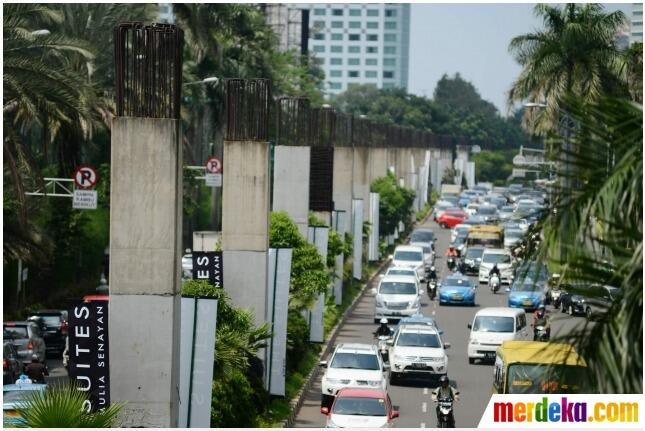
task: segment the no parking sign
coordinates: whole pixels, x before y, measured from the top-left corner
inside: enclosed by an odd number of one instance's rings
[[[205,184],[210,187],[222,187],[222,163],[220,159],[216,157],[212,157],[206,162],[205,169],[206,170],[205,177]]]
[[[98,182],[99,177],[95,168],[85,165],[77,167],[73,179],[76,187],[73,194],[73,209],[96,209],[98,200],[97,191],[93,189]]]

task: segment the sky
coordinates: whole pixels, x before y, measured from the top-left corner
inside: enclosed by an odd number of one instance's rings
[[[511,39],[519,34],[529,33],[542,27],[540,20],[533,15],[534,4],[412,4],[411,17],[409,83],[408,92],[431,97],[437,82],[444,74],[453,75],[458,71],[464,79],[472,82],[484,99],[492,101],[503,116],[507,114],[506,94],[514,80],[520,72],[520,67],[508,51],[508,46]],[[631,4],[608,4],[607,10],[621,9],[629,18],[631,12]]]

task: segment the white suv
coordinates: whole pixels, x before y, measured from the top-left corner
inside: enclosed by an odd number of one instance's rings
[[[369,388],[387,390],[388,384],[387,374],[388,366],[384,364],[379,353],[377,346],[367,344],[345,343],[337,346],[329,361],[321,361],[320,366],[326,368],[321,383],[322,394],[321,407],[330,407],[338,391],[345,387]]]
[[[420,295],[424,292],[420,290],[417,277],[410,275],[387,275],[381,279],[378,287],[375,292],[375,310],[374,319],[377,323],[382,317],[391,318],[398,318],[410,316],[417,314],[420,310]]]
[[[504,249],[496,249],[486,248],[482,256],[479,271],[479,283],[487,283],[489,279],[489,272],[494,267],[495,263],[500,271],[500,282],[503,284],[511,284],[513,273],[513,263],[511,253]]]
[[[393,256],[392,255],[393,266],[399,267],[410,268],[414,269],[417,273],[417,275],[421,282],[425,282],[425,264],[423,248],[418,246],[397,246]]]
[[[398,329],[389,352],[391,371],[391,382],[404,375],[436,377],[447,374],[448,360],[445,350],[450,347],[450,343],[444,343],[435,327],[421,324],[404,324]]]

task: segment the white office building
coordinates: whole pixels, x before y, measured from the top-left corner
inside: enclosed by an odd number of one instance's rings
[[[343,92],[351,85],[362,84],[372,84],[379,88],[391,88],[398,87],[407,89],[408,80],[410,22],[410,4],[353,4],[302,4],[294,7],[306,8],[310,10],[309,20],[310,32],[308,44],[310,50],[317,58],[325,73],[325,91],[331,95]]]
[[[638,42],[643,43],[643,3],[633,3],[632,7],[631,26],[630,43]]]
[[[175,17],[173,13],[172,3],[159,3],[158,6],[159,7],[158,20],[157,22],[163,23],[174,24],[175,22]]]

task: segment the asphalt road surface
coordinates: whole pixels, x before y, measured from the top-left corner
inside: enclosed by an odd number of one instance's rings
[[[476,306],[439,306],[438,301],[430,301],[426,293],[422,301],[423,315],[435,317],[440,328],[444,331],[443,340],[451,343],[451,348],[446,351],[449,357],[448,372],[452,385],[460,391],[460,401],[455,403],[456,426],[473,428],[477,426],[491,395],[493,372],[492,364],[483,364],[479,362],[469,365],[467,355],[467,344],[470,332],[467,326],[480,308],[494,306],[506,306],[507,298],[503,288],[494,295],[486,285],[479,285],[475,277],[471,277],[479,287],[476,296]],[[437,386],[436,382],[405,381],[389,388],[393,404],[399,406],[400,418],[396,420],[395,426],[405,428],[436,427],[435,406],[431,399],[431,392]],[[368,293],[362,299],[339,333],[337,343],[350,342],[373,343],[372,333],[378,326],[373,323],[374,313],[374,296]],[[321,386],[319,377],[306,394],[306,399],[294,423],[294,427],[325,427],[325,416],[320,413]],[[450,239],[450,230],[441,228],[433,222],[429,221],[423,227],[430,227],[435,231],[437,259],[435,263],[440,279],[449,274],[443,255],[447,249]],[[547,311],[552,317],[552,337],[568,333],[577,325],[584,325],[584,317],[571,317],[547,307]]]

